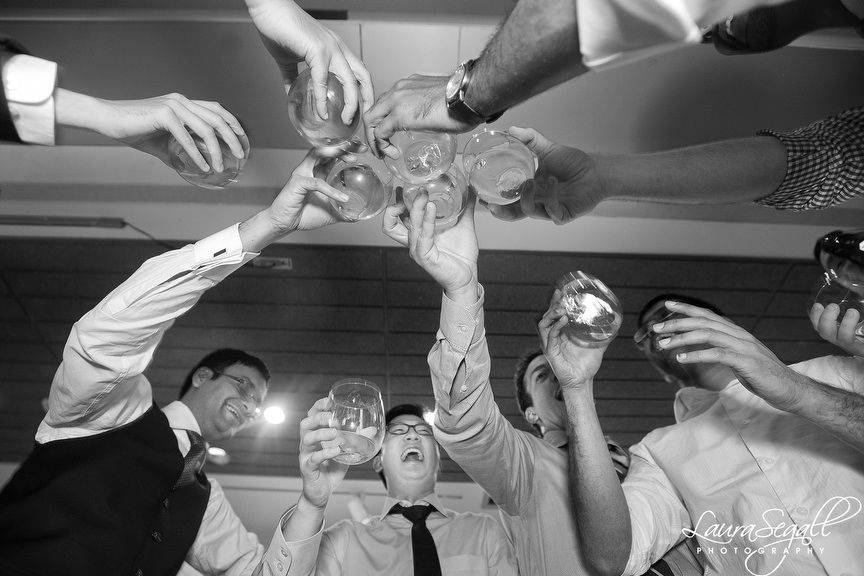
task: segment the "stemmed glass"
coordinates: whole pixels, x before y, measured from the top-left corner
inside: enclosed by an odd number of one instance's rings
[[[332,73],[328,73],[326,102],[328,119],[324,119],[319,116],[315,104],[314,88],[312,83],[310,70],[306,69],[298,75],[288,91],[288,108],[289,118],[299,134],[315,147],[345,147],[350,143],[353,147],[352,137],[355,133],[362,117],[359,112],[355,113],[350,124],[346,125],[342,122],[341,115],[345,104],[343,87],[338,78]]]
[[[356,155],[356,160],[347,163],[342,157],[336,160],[327,177],[328,184],[350,196],[347,202],[330,201],[333,205],[347,221],[358,221],[370,219],[381,213],[387,205],[391,194],[391,176],[383,162],[367,151]]]
[[[621,327],[623,316],[621,304],[613,292],[599,279],[587,273],[577,271],[567,273],[558,280],[556,287],[561,291],[560,302],[569,320],[563,331],[566,336],[583,347],[599,347],[615,337]]]
[[[396,177],[411,184],[417,184],[431,180],[447,172],[453,163],[456,153],[456,140],[453,135],[439,132],[407,131],[398,131],[389,140],[400,152],[400,156],[397,160],[385,156],[384,161],[387,166]]]
[[[214,190],[222,189],[237,181],[239,175],[248,158],[248,154],[242,159],[236,158],[230,148],[221,138],[217,138],[220,146],[223,160],[223,170],[218,172],[212,168],[212,158],[206,145],[200,137],[193,134],[192,137],[197,148],[211,166],[209,172],[203,172],[178,141],[172,136],[169,142],[169,160],[171,165],[184,180],[198,187]]]
[[[380,389],[373,383],[360,378],[350,378],[337,381],[330,390],[329,397],[332,415],[329,425],[340,432],[335,440],[321,442],[323,447],[339,446],[341,454],[332,459],[338,462],[349,465],[361,464],[370,460],[377,454],[381,447],[385,432],[385,414]]]

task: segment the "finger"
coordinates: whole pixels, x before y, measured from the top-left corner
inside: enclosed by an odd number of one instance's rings
[[[480,199],[481,204],[487,207],[490,213],[496,218],[503,221],[515,221],[523,219],[527,216],[523,212],[519,203],[517,202],[506,205],[500,205],[488,204],[481,200]]]
[[[553,147],[553,143],[539,132],[531,128],[525,128],[516,126],[512,126],[506,131],[512,136],[523,143],[539,157],[548,153]]]
[[[403,246],[408,246],[409,241],[407,228],[404,225],[400,216],[407,211],[403,204],[400,203],[392,206],[389,206],[385,209],[382,226],[383,233]]]
[[[370,109],[374,103],[375,99],[374,90],[374,85],[370,74],[362,61],[349,50],[344,47],[343,53],[360,87],[362,102],[362,109],[364,112]]]
[[[669,310],[681,313],[691,317],[702,317],[712,319],[718,322],[725,324],[731,328],[743,331],[743,329],[728,319],[705,308],[679,302],[667,301],[665,306]]]
[[[566,315],[559,318],[551,327],[548,333],[548,337],[547,341],[553,345],[551,346],[555,346],[560,342],[561,332],[564,328],[569,323],[569,319]]]
[[[392,114],[382,120],[374,130],[376,144],[380,152],[394,160],[400,158],[401,154],[398,148],[390,142],[390,138],[401,128],[401,122]]]
[[[814,303],[811,307],[808,314],[813,328],[815,330],[818,332],[819,320],[821,316],[824,311],[824,306],[819,303]]]
[[[220,104],[217,102],[196,100],[195,102],[200,105],[211,110],[217,114],[230,126],[232,130],[238,137],[243,147],[244,152],[248,154],[250,148],[249,139],[244,128],[238,119]]]
[[[178,142],[189,156],[196,164],[201,171],[206,173],[211,170],[210,166],[198,148],[193,138],[189,133],[184,124],[173,110],[167,110],[162,120],[164,126]]]
[[[539,206],[536,199],[537,187],[532,185],[526,189],[520,198],[519,204],[522,212],[530,218],[549,220],[550,218],[543,208]]]
[[[675,318],[654,324],[651,328],[655,333],[670,335],[674,333],[684,333],[699,330],[715,330],[739,338],[746,338],[750,334],[736,325],[729,325],[714,318],[700,317],[685,317],[683,318]]]
[[[722,364],[734,368],[739,368],[741,363],[741,356],[735,352],[720,348],[709,348],[709,349],[678,353],[675,359],[681,364],[712,363]]]
[[[422,255],[423,259],[428,261],[430,256],[435,248],[434,241],[434,233],[437,208],[435,202],[427,202],[425,206],[419,234],[417,242],[417,249],[419,254]]]
[[[342,453],[340,446],[332,446],[326,447],[312,453],[306,461],[309,471],[315,471],[319,469],[324,462],[332,459],[338,456]]]
[[[351,124],[352,120],[358,112],[360,95],[357,83],[354,74],[345,58],[341,54],[337,54],[331,59],[330,66],[330,71],[338,78],[342,85],[344,104],[341,113],[341,120],[346,126]]]
[[[183,102],[177,101],[172,101],[167,104],[171,107],[185,125],[189,127],[197,136],[203,140],[209,155],[210,164],[216,172],[220,172],[224,170],[224,166],[221,148],[218,141],[215,130],[205,121],[186,106]]]
[[[319,178],[315,178],[303,177],[299,183],[307,192],[317,192],[338,202],[346,202],[350,199],[349,195],[336,189]]]
[[[860,319],[860,315],[857,309],[853,308],[849,308],[844,315],[838,329],[837,336],[838,341],[849,346],[855,342],[856,337],[855,333]]]
[[[339,431],[333,428],[327,427],[321,427],[309,431],[304,434],[301,439],[301,447],[308,450],[318,448],[321,442],[335,440],[339,435]]]
[[[221,138],[228,146],[231,151],[236,158],[241,159],[245,157],[245,152],[242,144],[238,136],[227,122],[219,115],[213,111],[191,100],[187,105],[190,110],[209,123],[216,131]]]
[[[420,231],[422,226],[423,219],[425,215],[425,208],[428,201],[428,196],[424,191],[415,197],[410,209],[410,222],[412,231]]]
[[[310,69],[310,81],[312,84],[315,101],[316,110],[320,118],[325,120],[328,119],[327,104],[327,90],[329,66],[329,62],[322,57],[316,57],[307,62]]]
[[[840,310],[838,305],[834,303],[830,303],[825,308],[819,320],[817,330],[822,337],[831,342],[836,342],[838,326],[837,327]]]
[[[713,346],[737,352],[744,352],[752,346],[747,342],[721,331],[707,328],[703,328],[683,333],[665,336],[657,340],[657,345],[659,349],[672,349],[688,345],[709,344]]]

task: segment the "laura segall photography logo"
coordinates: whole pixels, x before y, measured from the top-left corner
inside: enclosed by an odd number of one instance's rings
[[[814,545],[814,538],[829,538],[833,527],[848,521],[862,512],[862,501],[853,496],[838,496],[830,498],[817,512],[812,522],[801,524],[788,522],[788,514],[778,507],[763,512],[759,523],[736,525],[722,522],[713,511],[708,510],[702,513],[694,527],[681,530],[685,536],[698,538],[697,553],[709,556],[714,555],[739,554],[743,556],[745,567],[752,576],[768,576],[778,572],[790,555],[824,553],[824,546]]]

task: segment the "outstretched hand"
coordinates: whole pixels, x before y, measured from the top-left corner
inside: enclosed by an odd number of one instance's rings
[[[553,142],[532,128],[510,127],[507,132],[522,142],[538,156],[538,170],[531,186],[526,186],[519,202],[501,206],[489,205],[490,212],[499,219],[510,221],[527,217],[550,220],[557,224],[565,224],[594,209],[606,196],[592,156],[578,149],[565,146]]]
[[[790,411],[797,407],[799,375],[789,368],[769,349],[751,334],[728,319],[706,309],[678,302],[667,302],[666,307],[673,312],[684,314],[684,318],[674,318],[654,325],[653,329],[659,336],[657,344],[660,349],[668,350],[686,346],[695,346],[701,349],[676,353],[676,360],[681,364],[715,363],[730,367],[742,384],[754,393],[781,410]]]
[[[830,304],[826,307],[816,302],[811,308],[809,316],[812,325],[822,338],[853,355],[864,357],[864,338],[855,334],[861,319],[858,309],[848,308],[840,321],[840,307],[836,304]]]
[[[302,481],[302,497],[309,503],[319,509],[325,508],[333,491],[344,479],[348,466],[332,459],[340,454],[341,450],[338,444],[338,431],[330,427],[329,423],[332,413],[328,411],[329,398],[320,398],[309,410],[307,416],[300,423],[301,432],[299,462]],[[327,447],[322,446],[322,442],[327,443]]]
[[[412,205],[407,207],[402,203],[386,208],[383,220],[383,232],[399,244],[409,247],[410,257],[423,268],[444,290],[452,300],[459,294],[469,294],[474,291],[472,298],[476,299],[478,246],[474,220],[474,202],[472,198],[457,223],[451,228],[435,234],[436,205],[428,200],[428,196],[424,193],[416,197]],[[411,214],[406,224],[401,217],[407,211]]]
[[[564,329],[570,320],[560,302],[562,292],[556,288],[548,308],[537,325],[543,351],[562,389],[572,389],[593,393],[593,379],[600,367],[605,350],[608,345],[592,348],[580,347],[575,341],[568,337]]]
[[[363,63],[346,45],[342,39],[317,21],[290,0],[247,0],[250,15],[264,42],[265,46],[273,57],[286,79],[296,75],[296,64],[302,60],[309,66],[317,111],[320,117],[327,118],[327,75],[332,73],[339,79],[343,87],[345,103],[341,117],[344,124],[350,124],[357,113],[361,113],[370,107],[374,100],[374,91],[371,76]]]

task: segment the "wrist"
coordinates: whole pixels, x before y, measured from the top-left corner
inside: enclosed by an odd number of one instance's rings
[[[626,161],[620,156],[586,153],[594,167],[594,172],[597,176],[598,182],[597,192],[600,196],[599,201],[612,199],[627,195],[620,193],[625,189],[624,184],[627,180],[621,173],[621,167],[626,165]],[[617,190],[620,194],[614,194]]]
[[[476,303],[479,297],[479,284],[475,274],[470,282],[460,287],[450,288],[445,287],[444,291],[447,298],[457,304],[464,306],[468,306]]]
[[[581,379],[559,380],[559,384],[561,388],[565,401],[569,398],[570,399],[581,402],[587,399],[593,403],[593,378]]]
[[[87,129],[104,134],[105,106],[105,101],[61,88],[57,88],[54,93],[55,103],[55,121],[57,125]]]
[[[268,208],[259,212],[250,218],[241,222],[238,229],[244,252],[259,252],[265,247],[280,238],[294,231],[292,227],[282,222],[272,214],[271,209]]]
[[[319,504],[314,503],[307,498],[302,492],[297,505],[297,513],[309,516],[315,516],[319,515],[323,516],[330,498],[325,498],[324,501]]]

